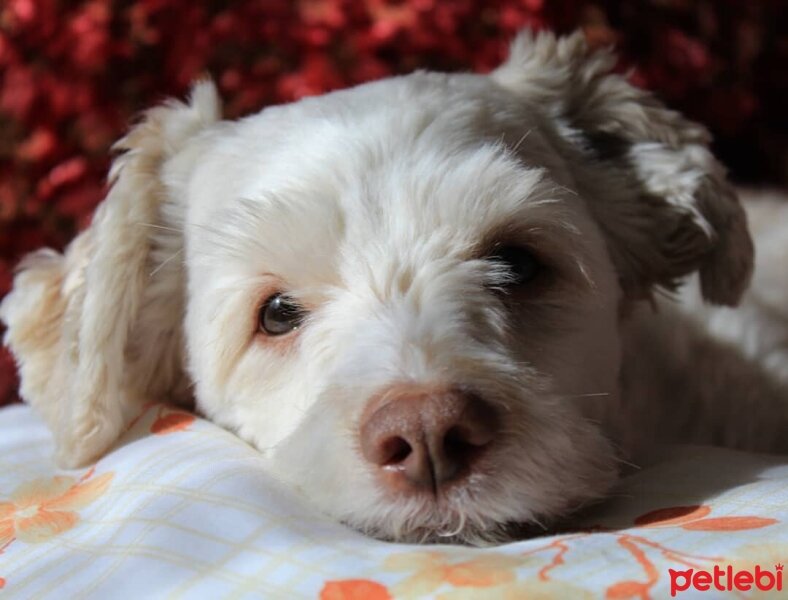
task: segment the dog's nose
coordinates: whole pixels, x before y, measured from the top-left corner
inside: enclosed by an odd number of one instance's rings
[[[461,478],[469,473],[473,464],[491,443],[497,431],[497,419],[492,407],[475,395],[459,391],[425,392],[416,391],[390,397],[378,406],[370,406],[362,419],[360,430],[361,451],[366,459],[383,470],[387,484],[398,491],[411,491],[415,489],[428,489],[435,493],[446,483]]]

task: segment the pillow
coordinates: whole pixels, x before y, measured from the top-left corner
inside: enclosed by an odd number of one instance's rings
[[[53,443],[44,425],[26,406],[13,406],[0,410],[0,586],[13,597],[60,598],[150,597],[154,596],[353,599],[432,597],[449,599],[472,598],[573,597],[644,598],[692,595],[705,589],[745,590],[783,589],[781,564],[788,561],[788,459],[705,447],[675,447],[665,450],[656,464],[625,478],[614,498],[588,511],[572,531],[489,548],[401,545],[374,540],[323,518],[262,472],[256,451],[228,432],[189,413],[163,405],[150,405],[110,453],[88,470],[60,472],[52,462]]]

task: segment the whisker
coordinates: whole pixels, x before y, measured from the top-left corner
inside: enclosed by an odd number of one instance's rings
[[[458,535],[462,532],[465,527],[466,523],[466,517],[465,513],[461,511],[458,515],[458,521],[457,525],[455,529],[451,531],[438,531],[437,533],[438,537],[454,537]]]
[[[530,134],[532,130],[530,128],[519,140],[512,148],[512,152],[517,152],[517,151]]]
[[[635,498],[635,494],[629,493],[619,492],[613,491],[608,494],[608,499],[620,499],[631,500]]]
[[[543,519],[541,519],[535,515],[530,515],[528,518],[528,523],[534,525],[538,527],[544,531],[548,531],[550,529]]]
[[[597,393],[588,393],[584,394],[566,395],[560,396],[564,399],[580,398],[593,397],[603,397],[612,395],[608,392],[601,392]]]
[[[616,461],[620,463],[628,466],[634,469],[640,470],[643,468],[642,467],[627,460],[617,456]]]
[[[578,192],[567,187],[562,185],[558,185],[557,187],[573,195],[577,196],[579,195]]]
[[[150,273],[150,277],[153,277],[157,273],[165,266],[170,262],[177,257],[182,254],[183,250],[182,248],[176,252],[160,264]]]
[[[148,227],[158,229],[180,233],[180,230],[175,228],[165,226],[156,224],[141,222],[137,222],[136,225]]]

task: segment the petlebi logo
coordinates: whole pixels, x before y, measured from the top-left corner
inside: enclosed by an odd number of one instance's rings
[[[684,570],[669,569],[670,579],[670,589],[672,597],[691,589],[697,591],[748,591],[756,589],[762,591],[783,591],[783,564],[776,564],[773,569],[764,568],[759,565],[748,569],[736,569],[731,565],[724,567],[715,564],[713,571],[691,568]]]

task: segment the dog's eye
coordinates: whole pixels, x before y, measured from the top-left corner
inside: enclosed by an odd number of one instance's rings
[[[529,282],[536,278],[541,268],[541,265],[537,257],[527,248],[516,246],[504,246],[497,249],[490,258],[501,263],[506,266],[510,274],[511,279],[509,281],[509,285],[521,285]]]
[[[259,317],[259,330],[271,336],[283,335],[297,329],[303,321],[305,314],[304,310],[289,297],[280,293],[277,293],[266,300],[260,310]]]

